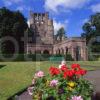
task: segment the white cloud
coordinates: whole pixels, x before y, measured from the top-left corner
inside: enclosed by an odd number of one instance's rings
[[[91,10],[94,12],[100,12],[100,2],[99,4],[93,5],[91,6]]]
[[[53,21],[54,29],[54,34],[57,34],[57,31],[62,27],[67,28],[68,22],[68,20],[66,20],[63,22],[58,22],[55,20]]]
[[[82,23],[83,24],[89,21],[89,19],[87,18],[83,20]]]
[[[18,4],[24,1],[22,0],[3,0],[5,6],[10,6],[14,4]]]
[[[30,28],[30,21],[28,19],[27,23],[29,28]]]
[[[29,6],[23,5],[19,5],[21,6],[17,6],[16,10],[18,10],[22,12],[22,11],[26,11],[29,12],[31,8]]]
[[[65,10],[65,9],[68,10],[70,9],[71,11],[71,9],[80,8],[84,6],[88,1],[91,1],[89,0],[45,0],[45,6],[44,4],[45,9],[51,11],[55,12],[59,12],[59,9],[62,10],[60,9]]]
[[[23,11],[24,9],[24,7],[23,6],[19,6],[19,8],[18,6],[16,10]]]

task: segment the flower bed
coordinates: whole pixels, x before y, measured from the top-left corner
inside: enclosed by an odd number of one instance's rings
[[[45,73],[41,71],[36,72],[33,78],[32,83],[32,87],[29,87],[28,90],[29,94],[33,96],[33,100],[91,100],[91,97],[93,90],[92,84],[87,80],[86,81],[83,77],[83,75],[85,75],[87,71],[86,70],[81,68],[79,64],[72,64],[70,68],[69,69],[66,65],[62,65],[61,68],[51,67],[50,66],[49,73],[48,75],[43,74]]]

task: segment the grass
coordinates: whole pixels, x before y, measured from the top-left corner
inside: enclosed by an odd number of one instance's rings
[[[59,64],[60,63],[52,62],[0,62],[0,66],[4,66],[4,67],[0,69],[0,100],[7,100],[7,98],[13,95],[21,90],[25,88],[31,84],[32,77],[35,72],[35,71],[39,70],[43,70],[46,74],[48,72],[48,68],[52,65],[53,66],[58,66]],[[94,70],[100,68],[100,61],[96,62],[98,61],[94,62],[67,62],[67,64],[68,66],[73,63],[79,63],[83,67],[88,70]]]

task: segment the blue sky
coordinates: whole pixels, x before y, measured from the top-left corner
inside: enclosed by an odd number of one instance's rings
[[[54,25],[55,31],[55,34],[59,28],[63,26],[65,28],[67,36],[69,37],[80,36],[83,31],[82,30],[82,26],[87,20],[88,22],[88,20],[90,16],[91,15],[97,12],[100,12],[100,0],[0,0],[0,7],[4,7],[5,6],[10,9],[13,10],[20,10],[27,19],[29,16],[29,11],[32,10],[34,12],[45,12],[45,11],[49,12],[50,16],[50,19],[51,17],[54,21]]]

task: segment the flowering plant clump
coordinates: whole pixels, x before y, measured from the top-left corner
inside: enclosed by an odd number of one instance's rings
[[[69,69],[66,65],[62,65],[61,68],[57,68],[52,66],[52,67],[49,68],[49,74],[47,75],[43,74],[45,73],[41,71],[39,71],[36,73],[35,74],[32,81],[32,87],[29,87],[28,90],[29,94],[33,96],[33,100],[90,100],[93,90],[92,84],[87,80],[82,77],[86,74],[87,71],[85,69],[81,68],[79,64],[72,64],[70,68]]]

